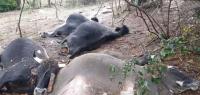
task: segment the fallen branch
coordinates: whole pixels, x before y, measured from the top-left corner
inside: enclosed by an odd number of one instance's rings
[[[20,25],[21,21],[21,19],[24,7],[25,3],[25,0],[23,0],[23,4],[21,9],[19,18],[18,23],[18,27],[20,35],[21,39],[22,37],[22,33]]]

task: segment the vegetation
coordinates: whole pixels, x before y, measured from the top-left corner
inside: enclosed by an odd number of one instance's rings
[[[4,12],[16,9],[17,8],[17,4],[15,0],[0,0],[0,12]]]

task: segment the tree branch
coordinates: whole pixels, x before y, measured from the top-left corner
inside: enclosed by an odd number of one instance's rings
[[[20,25],[21,21],[21,19],[24,7],[25,3],[25,0],[23,0],[23,4],[21,9],[19,18],[18,23],[18,27],[20,35],[20,37],[22,37],[22,33]]]
[[[99,12],[103,5],[103,1],[102,1],[100,6],[97,12],[94,16],[95,18],[97,16]]]
[[[168,12],[168,16],[167,21],[168,19],[167,23],[168,27],[167,25],[167,34],[166,32],[167,36],[168,38],[169,36],[170,29],[169,31],[169,29],[170,25],[169,27],[170,14],[170,9],[172,1],[172,0],[169,1]]]
[[[147,17],[151,24],[156,33],[150,31],[150,29],[148,29],[148,31],[156,35],[156,37],[157,35],[159,39],[161,39],[159,35],[159,33],[157,29],[156,28],[153,23],[155,22],[155,20],[155,19],[147,14],[146,11],[145,11],[138,6],[131,3],[127,0],[124,1],[130,6],[132,6],[139,10],[141,12],[145,14],[146,18]],[[143,16],[140,18],[142,18],[145,24],[146,26],[147,24],[147,23]],[[152,20],[153,18],[154,20],[152,22]],[[141,14],[142,13],[140,13],[140,14]],[[148,26],[147,25],[147,27],[148,27]],[[152,19],[151,19],[151,18],[152,18]]]

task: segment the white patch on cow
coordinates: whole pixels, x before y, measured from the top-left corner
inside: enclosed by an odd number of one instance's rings
[[[56,94],[59,95],[89,95],[90,92],[88,91],[91,91],[91,87],[86,81],[84,78],[85,77],[80,76],[76,76],[72,81],[65,85],[67,86],[60,90],[60,93]]]
[[[39,54],[42,54],[41,50],[39,50],[35,51]]]
[[[43,59],[36,57],[33,58],[39,63],[42,63],[43,61]]]
[[[176,83],[182,87],[184,82],[185,81],[176,81]]]
[[[174,68],[174,66],[167,66],[168,69]]]
[[[62,68],[66,66],[66,64],[58,64],[59,67]]]
[[[34,95],[46,95],[47,91],[47,89],[45,88],[40,88],[36,87],[34,90]]]

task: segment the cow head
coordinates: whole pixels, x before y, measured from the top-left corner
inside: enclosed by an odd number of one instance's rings
[[[53,83],[51,82],[55,82],[51,80],[54,79],[59,70],[58,63],[55,61],[51,59],[48,59],[44,61],[43,62],[35,71],[37,72],[35,72],[37,75],[37,84],[35,89],[34,90],[34,95],[43,95],[47,94],[47,90],[49,86],[50,87],[52,88]]]
[[[48,83],[53,84],[49,82],[53,82],[49,80],[51,79],[51,77],[55,78],[55,76],[58,72],[59,70],[58,63],[54,60],[49,58],[49,57],[45,49],[41,50],[38,50],[34,51],[34,52],[33,56],[35,60],[39,63],[41,64],[36,68],[34,69],[36,70],[32,70],[32,73],[36,75],[37,77],[37,81],[36,88],[34,90],[34,95],[45,95],[46,92],[47,94],[47,89],[49,85],[50,84]]]
[[[123,27],[116,27],[115,31],[119,33],[120,33],[121,37],[122,36],[129,33],[129,28],[125,25],[121,26]]]

